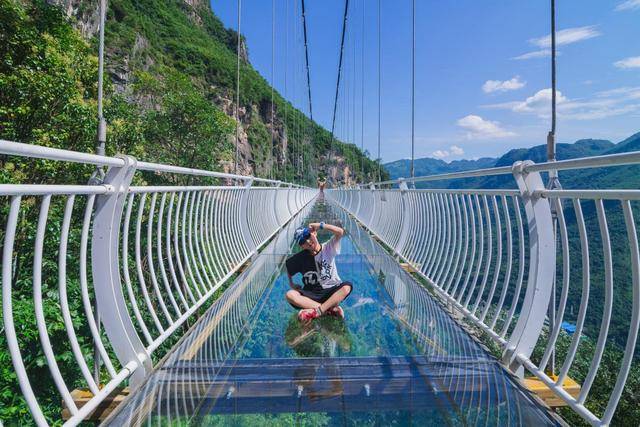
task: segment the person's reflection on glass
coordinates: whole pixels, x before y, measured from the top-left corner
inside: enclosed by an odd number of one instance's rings
[[[323,318],[313,323],[300,323],[295,315],[290,318],[285,334],[285,340],[297,357],[335,357],[350,352],[352,345],[352,338],[343,319],[335,318]],[[293,382],[299,387],[300,393],[311,401],[315,401],[339,396],[344,392],[339,368],[333,364],[327,359],[328,363],[318,364],[314,363],[301,365],[293,371]]]
[[[352,338],[344,320],[340,318],[335,318],[323,317],[312,323],[302,323],[297,320],[297,316],[295,314],[290,317],[285,333],[285,341],[298,357],[334,357],[342,355],[351,351],[352,343]]]

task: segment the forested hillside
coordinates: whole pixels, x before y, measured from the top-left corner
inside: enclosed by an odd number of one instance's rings
[[[627,342],[633,295],[633,285],[629,244],[624,216],[619,201],[603,201],[610,240],[614,289],[612,296],[612,313],[605,354],[586,407],[602,415],[615,382],[622,358],[623,349]],[[568,375],[579,383],[583,383],[588,373],[603,319],[606,297],[603,240],[595,203],[591,200],[583,200],[581,204],[589,246],[589,289],[586,305],[588,309],[579,352]],[[566,189],[640,189],[640,166],[634,165],[573,171],[561,171],[559,175],[562,187]],[[575,325],[583,295],[583,280],[584,276],[579,234],[574,205],[566,199],[562,205],[566,224],[569,247],[568,270],[568,293],[564,321]],[[496,159],[480,159],[476,161],[457,161],[446,163],[440,160],[427,158],[415,160],[416,175],[429,175],[500,166],[511,166],[515,161],[530,160],[540,163],[546,160],[546,145],[540,145],[531,148],[513,149]],[[609,141],[588,139],[576,141],[572,144],[557,144],[557,160],[622,153],[640,149],[640,132],[628,138],[615,144]],[[640,414],[636,406],[640,380],[640,344],[636,344],[635,360],[613,425],[638,425]],[[502,176],[417,183],[417,188],[485,188],[492,189],[516,187],[513,177],[509,175]],[[409,176],[409,160],[402,160],[384,165],[394,178]],[[559,249],[557,259],[557,273],[556,302],[560,301],[564,276],[562,255]],[[564,359],[571,336],[563,330],[558,347],[556,370]],[[559,412],[572,425],[586,425],[571,409],[564,408]],[[547,341],[548,325],[543,336],[539,341],[534,359],[538,360]],[[631,205],[636,221],[640,214],[640,203],[633,201]]]
[[[214,170],[232,171],[235,139],[236,32],[225,28],[205,1],[164,0],[110,0],[106,28],[107,91],[105,113],[108,122],[107,153],[125,152],[140,159]],[[0,138],[91,152],[95,146],[98,12],[96,4],[87,0],[20,1],[2,0],[0,46]],[[239,173],[299,182],[313,183],[319,173],[333,175],[338,182],[350,182],[378,168],[353,145],[334,141],[335,155],[330,166],[327,157],[331,136],[275,92],[272,118],[270,85],[252,68],[244,45],[240,76],[240,156]]]
[[[224,28],[205,3],[176,0],[113,0],[108,2],[105,116],[107,120],[107,155],[125,153],[138,159],[219,171],[232,171],[235,136],[234,106],[235,52],[236,33]],[[97,113],[97,3],[88,1],[0,0],[0,139],[93,153],[96,145]],[[355,146],[334,141],[336,152],[333,165],[324,165],[330,143],[329,132],[309,120],[275,92],[273,129],[271,125],[271,87],[249,64],[244,47],[240,96],[241,156],[239,172],[315,185],[317,175],[332,174],[337,181],[348,182],[377,170],[377,163],[365,158]],[[37,198],[24,197],[13,261],[12,293],[14,321],[19,327],[18,338],[24,361],[45,416],[52,422],[60,417],[61,403],[38,340],[33,301],[33,250],[40,202]],[[49,207],[47,236],[43,244],[47,260],[43,264],[42,281],[43,305],[49,334],[55,346],[69,342],[61,316],[57,264],[48,260],[58,254],[64,201],[54,196]],[[0,183],[85,184],[95,169],[79,165],[0,156]],[[17,382],[4,333],[0,331],[0,425],[29,425],[33,423]],[[70,308],[82,349],[92,365],[93,344],[84,317],[77,276],[67,278]],[[72,388],[84,382],[69,348],[55,352],[64,381]],[[182,178],[140,173],[135,178],[138,183],[174,183]],[[6,196],[0,206],[0,222],[5,225],[9,206]],[[68,272],[78,272],[81,264],[75,256],[67,259]],[[68,245],[78,253],[79,233],[70,233]],[[82,201],[70,220],[77,225],[81,219]],[[175,336],[157,353],[161,354],[175,342]],[[0,241],[4,241],[4,227],[0,227]]]

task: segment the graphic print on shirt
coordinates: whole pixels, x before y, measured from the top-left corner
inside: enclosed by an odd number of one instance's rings
[[[318,280],[318,275],[316,271],[309,271],[303,274],[303,284],[306,286],[311,286],[318,285],[319,281]]]
[[[326,260],[327,259],[322,259],[319,264],[320,274],[320,280],[322,281],[326,281],[332,278],[332,272],[331,263]]]

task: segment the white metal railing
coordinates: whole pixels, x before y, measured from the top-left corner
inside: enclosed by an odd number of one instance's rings
[[[2,262],[2,295],[4,332],[18,382],[37,425],[47,425],[35,387],[42,383],[25,364],[25,354],[41,351],[54,384],[69,413],[68,425],[76,425],[86,418],[106,397],[127,380],[130,388],[135,389],[150,371],[158,349],[204,305],[220,287],[299,211],[315,197],[316,190],[271,180],[137,161],[130,156],[106,157],[0,140],[0,155],[18,156],[107,167],[105,178],[97,185],[76,185],[0,184],[0,206],[5,217]],[[139,171],[219,179],[240,184],[230,185],[151,186],[131,184]],[[22,336],[25,306],[37,328],[39,343]],[[72,389],[87,387],[93,395],[83,407],[75,404]],[[47,323],[62,318],[65,339]],[[74,365],[81,373],[71,378],[62,365]],[[86,351],[87,342],[94,344],[96,357]],[[24,265],[25,254],[33,253],[31,266]],[[95,373],[90,366],[97,358],[102,361]],[[69,262],[78,267],[77,272],[66,268]]]
[[[592,425],[610,425],[632,365],[640,321],[640,260],[637,236],[633,202],[640,199],[640,190],[591,189],[583,190],[550,190],[545,188],[541,173],[553,170],[582,170],[599,167],[640,164],[640,152],[537,164],[529,161],[516,163],[512,166],[448,174],[387,181],[357,188],[328,190],[327,195],[355,217],[401,259],[412,265],[443,299],[488,335],[502,350],[504,364],[521,376],[524,368],[547,385],[576,412]],[[615,327],[628,329],[626,343],[618,345],[622,355],[605,407],[588,409],[588,397],[600,368],[606,345],[613,345],[608,338],[614,309],[628,314],[627,323]],[[517,189],[409,189],[417,182],[448,182],[455,179],[494,177],[499,175],[512,175]],[[586,322],[594,318],[599,320],[589,333],[596,343],[578,396],[574,397],[566,390],[565,381],[571,373],[586,330]],[[576,330],[556,370],[561,323],[565,320],[574,321]],[[581,296],[577,314],[570,314],[567,303],[570,291]],[[601,292],[604,303],[598,311],[589,304],[593,292]],[[614,271],[620,284],[628,281],[629,302],[624,300],[626,291],[614,289]],[[613,252],[629,261],[614,267]],[[612,243],[610,227],[617,227],[616,239]]]

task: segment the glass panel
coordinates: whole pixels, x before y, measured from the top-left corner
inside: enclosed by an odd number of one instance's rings
[[[333,425],[337,422],[346,425],[553,425],[557,423],[523,391],[496,360],[489,356],[395,260],[347,215],[337,208],[318,202],[304,218],[286,227],[189,332],[163,364],[110,420],[113,425],[144,421],[165,425]],[[298,248],[291,245],[293,230],[301,223],[320,221],[342,224],[349,234],[343,238],[341,253],[336,260],[340,279],[354,283],[353,292],[343,303],[345,319],[326,316],[304,325],[297,320],[297,311],[286,302],[285,293],[289,288],[283,260]],[[330,237],[324,232],[321,240]]]

